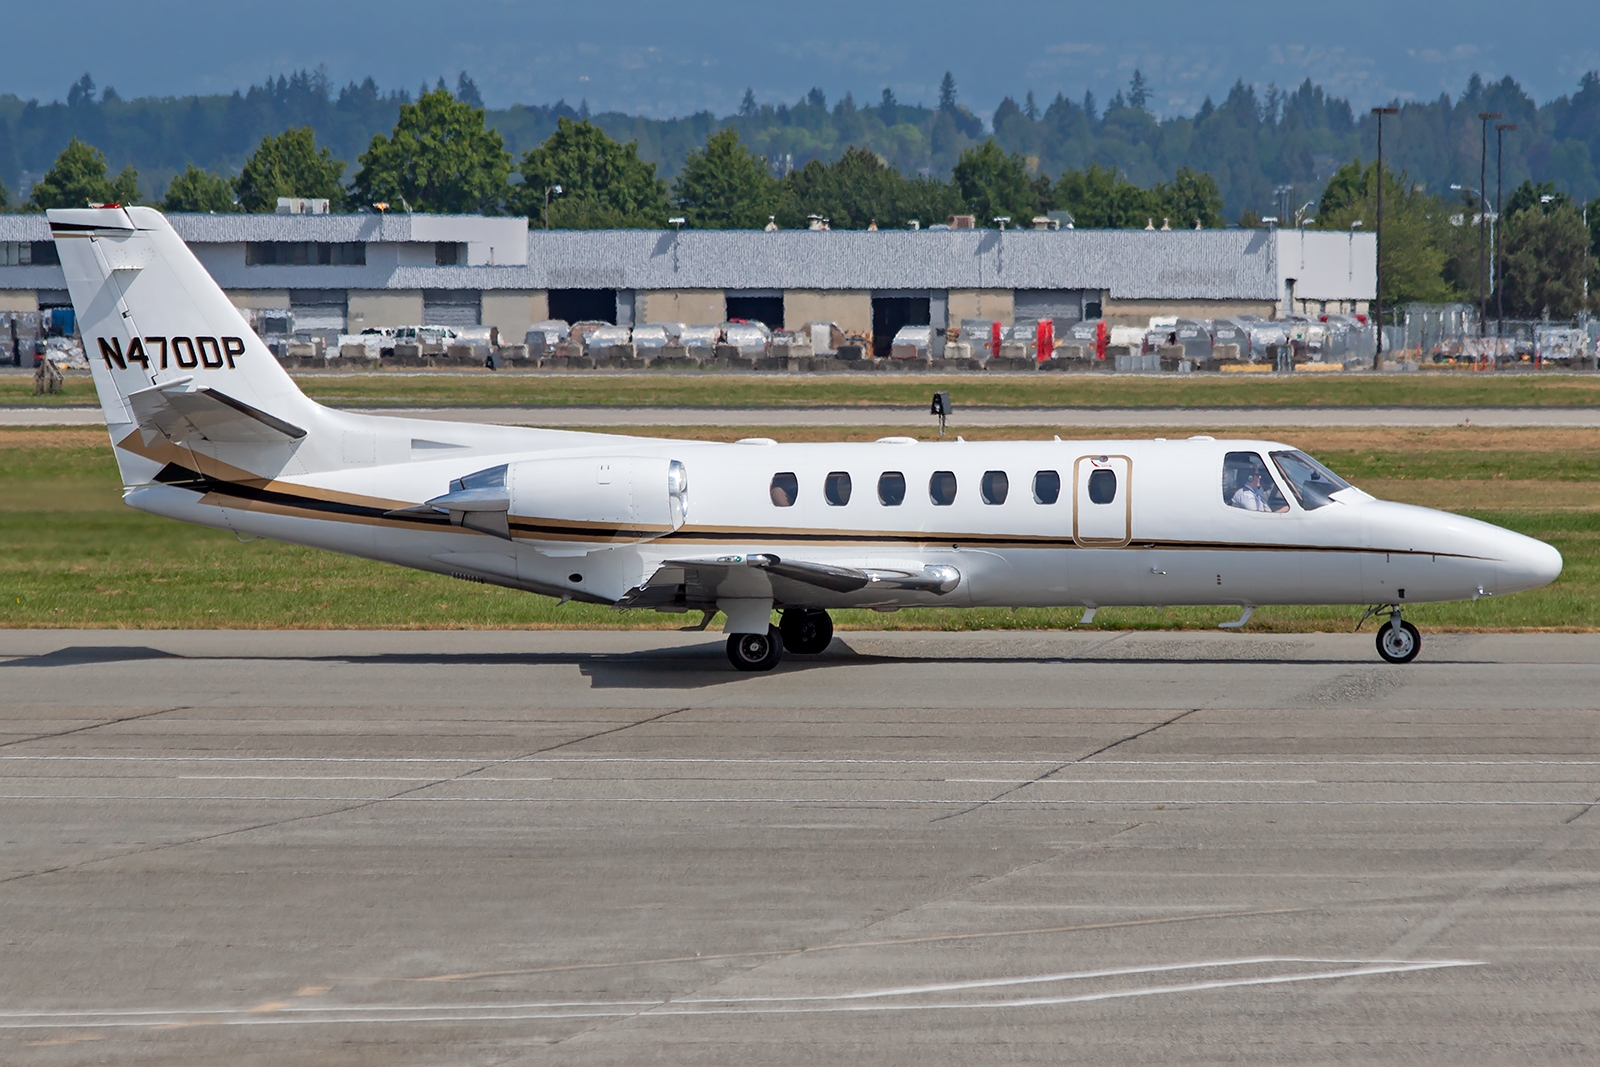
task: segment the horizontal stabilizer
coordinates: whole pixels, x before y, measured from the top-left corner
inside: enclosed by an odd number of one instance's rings
[[[149,444],[157,434],[175,443],[194,443],[201,440],[220,443],[275,443],[298,440],[306,436],[305,430],[212,388],[192,388],[192,379],[185,377],[130,393],[127,398],[134,416]]]

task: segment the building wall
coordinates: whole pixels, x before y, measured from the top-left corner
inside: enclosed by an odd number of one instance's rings
[[[786,329],[796,330],[811,322],[835,322],[847,333],[868,334],[872,328],[872,304],[870,291],[805,290],[787,290],[784,295],[784,324]]]
[[[348,330],[357,333],[370,327],[391,327],[423,324],[423,293],[419,290],[349,290],[348,295]]]
[[[641,325],[656,322],[679,322],[689,325],[714,325],[726,320],[725,293],[721,290],[656,290],[635,293],[635,322]]]
[[[985,318],[1009,325],[1013,322],[1014,306],[1013,291],[1008,289],[962,290],[951,289],[948,294],[948,322],[958,325],[963,318]]]
[[[285,309],[291,306],[289,291],[285,290],[231,290],[226,294],[235,307],[243,309]]]
[[[0,290],[0,312],[37,312],[38,306],[36,290],[28,289],[24,290]]]
[[[482,295],[481,325],[498,327],[503,343],[520,343],[530,325],[547,317],[548,299],[545,291],[484,291]]]
[[[1275,301],[1216,301],[1198,300],[1184,301],[1162,300],[1121,300],[1108,297],[1103,301],[1103,318],[1109,326],[1146,326],[1152,316],[1171,316],[1206,319],[1253,313],[1269,319],[1279,317],[1280,305]]]

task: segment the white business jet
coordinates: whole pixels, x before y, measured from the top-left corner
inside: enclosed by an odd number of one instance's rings
[[[1082,606],[1086,622],[1104,605],[1235,605],[1240,626],[1263,604],[1349,604],[1387,613],[1376,643],[1384,660],[1407,663],[1421,647],[1418,630],[1401,616],[1409,604],[1503,595],[1546,585],[1562,571],[1560,553],[1544,543],[1471,518],[1373,499],[1289,444],[1215,439],[920,443],[900,436],[865,444],[711,443],[369,416],[329,409],[305,397],[159,212],[148,208],[108,208],[48,212],[130,505],[162,516],[567,599],[631,608],[725,614],[729,658],[739,670],[770,670],[785,652],[820,653],[831,641],[834,608]]]

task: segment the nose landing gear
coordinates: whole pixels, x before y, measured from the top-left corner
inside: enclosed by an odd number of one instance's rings
[[[1398,664],[1411,662],[1419,654],[1421,643],[1420,634],[1416,627],[1402,619],[1401,607],[1393,605],[1388,623],[1379,627],[1376,642],[1377,650],[1381,658],[1390,663]]]

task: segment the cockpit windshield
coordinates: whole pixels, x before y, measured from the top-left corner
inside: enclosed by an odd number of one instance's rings
[[[1331,502],[1332,495],[1341,490],[1351,488],[1349,484],[1303,452],[1297,451],[1276,451],[1271,453],[1272,459],[1300,505],[1307,511],[1314,510]]]

